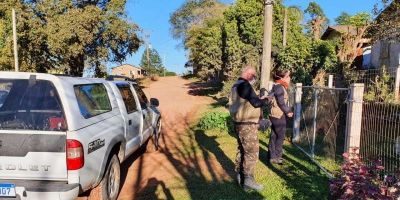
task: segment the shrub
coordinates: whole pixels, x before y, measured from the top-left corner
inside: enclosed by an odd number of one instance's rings
[[[165,73],[165,76],[176,76],[178,75],[174,72],[168,71]]]
[[[223,97],[227,97],[228,98],[231,92],[232,87],[237,80],[226,80],[228,81],[224,81],[223,84],[222,90],[220,92],[219,96]]]
[[[394,183],[393,179],[388,178],[381,180],[379,176],[380,172],[384,169],[379,161],[370,166],[367,166],[362,163],[358,153],[357,154],[358,149],[352,149],[350,154],[348,153],[344,153],[343,156],[346,160],[342,166],[342,171],[339,177],[330,181],[330,199],[353,200],[376,199],[395,199],[396,196],[398,196],[398,186]]]
[[[390,85],[393,81],[390,75],[387,71],[385,67],[385,66],[382,67],[383,70],[382,74],[375,77],[375,78],[371,83],[373,84],[368,85],[368,91],[364,96],[365,100],[370,101],[372,101],[390,103],[395,101],[395,96],[393,92],[390,87]]]
[[[159,76],[157,75],[153,75],[149,78],[153,81],[158,81],[159,80]]]
[[[229,114],[230,113],[225,112],[217,111],[215,112],[211,112],[204,115],[200,120],[197,127],[203,130],[212,130],[214,129],[228,131],[232,130],[233,126],[233,123]]]

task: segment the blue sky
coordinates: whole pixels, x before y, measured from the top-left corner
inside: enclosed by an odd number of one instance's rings
[[[169,18],[171,14],[181,6],[186,0],[128,0],[126,7],[128,18],[138,25],[144,30],[151,35],[150,40],[151,45],[159,52],[162,58],[165,58],[164,63],[167,69],[178,73],[182,73],[186,70],[183,65],[186,63],[186,55],[183,48],[179,47],[180,41],[174,40],[172,37],[170,30]],[[317,0],[316,2],[321,5],[325,13],[332,23],[337,16],[343,11],[352,14],[362,11],[371,12],[378,0]],[[127,59],[125,63],[136,65],[139,65],[142,54],[144,50],[143,45],[136,53]],[[304,10],[310,1],[306,0],[284,0],[286,5],[290,6],[294,5],[299,6]],[[222,0],[226,3],[231,3],[235,0]]]

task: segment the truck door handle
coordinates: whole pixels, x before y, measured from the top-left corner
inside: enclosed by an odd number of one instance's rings
[[[132,125],[132,120],[130,120],[128,121],[129,125]]]
[[[143,113],[143,119],[147,118],[146,117]]]

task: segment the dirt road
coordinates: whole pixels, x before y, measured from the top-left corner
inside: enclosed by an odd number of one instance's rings
[[[184,182],[181,171],[187,170],[189,166],[193,164],[180,147],[187,145],[184,138],[191,137],[188,133],[189,126],[195,118],[197,113],[204,109],[208,104],[212,102],[212,99],[207,97],[190,95],[190,91],[194,89],[191,82],[178,77],[167,77],[151,84],[145,91],[148,97],[154,97],[159,99],[163,122],[162,131],[163,136],[161,140],[162,148],[160,152],[148,153],[133,156],[124,163],[122,167],[122,189],[118,199],[122,200],[143,199],[171,199],[170,187],[179,187],[180,181]],[[211,166],[217,166],[218,162],[197,162],[196,165],[205,166],[211,163]],[[226,176],[222,171],[220,176]]]

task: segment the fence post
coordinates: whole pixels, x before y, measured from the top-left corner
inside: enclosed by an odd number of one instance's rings
[[[317,123],[318,105],[318,89],[314,87],[313,86],[314,98],[314,108],[313,125],[313,134],[311,150],[311,155],[314,160],[315,155],[315,151],[316,133]]]
[[[300,138],[300,131],[301,113],[302,105],[301,107],[302,91],[302,83],[296,83],[295,96],[294,114],[294,118],[293,123],[294,121],[293,136],[292,141],[294,142],[298,142]]]
[[[359,148],[360,146],[361,136],[362,114],[363,104],[364,84],[360,83],[355,83],[350,85],[350,97],[348,107],[346,126],[346,135],[345,152],[349,152],[350,149],[355,148]]]
[[[396,70],[395,86],[394,90],[395,96],[395,100],[398,101],[399,101],[399,94],[400,90],[399,92],[400,88],[399,89],[400,85],[400,65]]]
[[[329,75],[328,80],[328,86],[329,88],[333,88],[333,75]]]

